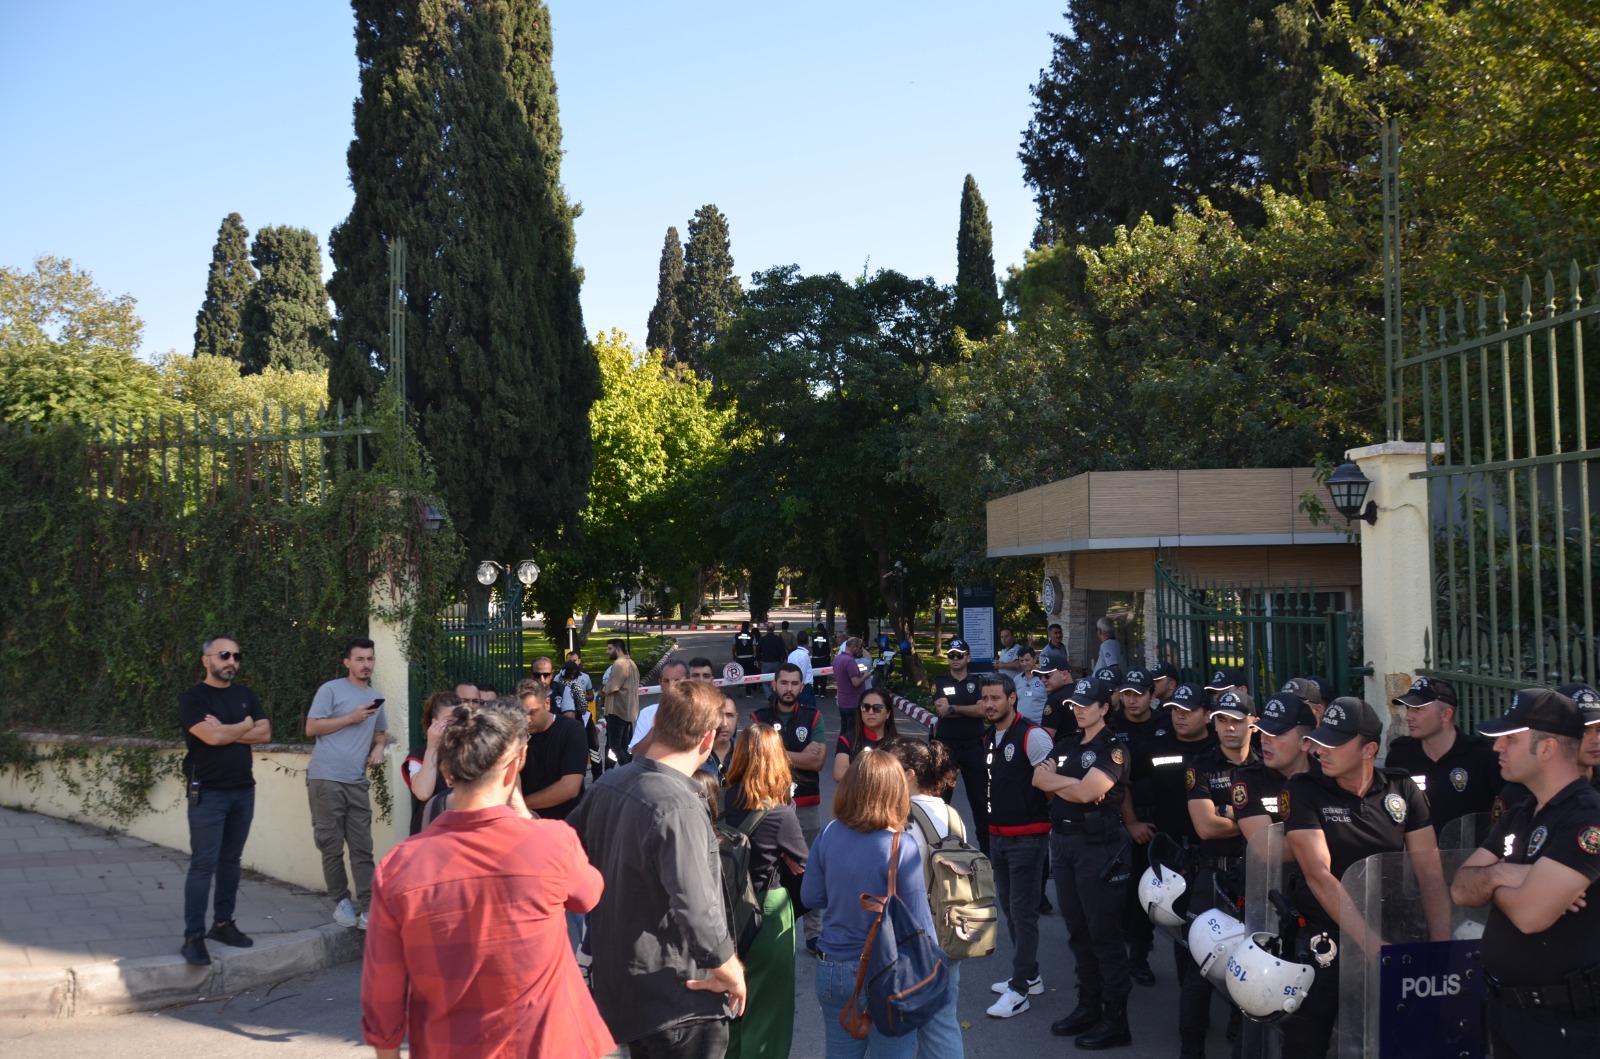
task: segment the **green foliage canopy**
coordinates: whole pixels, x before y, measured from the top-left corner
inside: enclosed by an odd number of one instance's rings
[[[676,226],[669,226],[664,240],[659,269],[657,297],[647,320],[646,348],[671,352],[676,348],[675,343],[685,324],[678,302],[679,293],[682,286],[685,268],[684,253]]]
[[[257,274],[248,256],[249,234],[239,214],[235,212],[226,216],[222,221],[213,247],[204,300],[197,314],[194,353],[196,357],[205,354],[240,359],[242,355],[244,303]]]
[[[689,365],[704,378],[706,368],[706,352],[739,305],[741,285],[734,269],[727,218],[713,203],[699,208],[689,223],[682,282],[677,298],[677,305],[684,322],[674,353],[675,362]]]
[[[271,366],[300,372],[325,370],[331,325],[328,296],[322,282],[321,247],[315,235],[304,229],[282,226],[260,228],[251,249],[252,262],[259,276],[244,298],[239,359],[247,373],[260,372]]]
[[[1001,320],[1001,305],[996,290],[992,230],[984,200],[972,175],[968,174],[964,181],[961,199],[957,243],[957,271],[953,320],[971,337],[982,338],[992,333]]]

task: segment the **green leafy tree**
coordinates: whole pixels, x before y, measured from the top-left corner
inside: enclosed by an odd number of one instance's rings
[[[243,309],[243,334],[240,360],[247,374],[273,367],[299,371],[326,370],[331,321],[327,292],[321,280],[321,247],[315,235],[304,229],[285,226],[271,226],[259,229],[251,249],[252,261],[259,276],[245,297]]]
[[[76,269],[68,259],[46,256],[35,259],[31,272],[0,266],[0,420],[37,423],[161,414],[171,410],[154,367],[136,359],[143,328],[130,295],[112,297],[97,286],[88,272]]]
[[[957,272],[953,321],[971,337],[980,339],[993,333],[1002,318],[1000,301],[996,291],[992,230],[985,203],[974,178],[968,173],[963,184],[957,242]]]
[[[685,324],[678,302],[679,293],[682,286],[685,268],[684,253],[676,226],[669,226],[665,238],[660,261],[657,298],[647,320],[646,348],[655,350],[670,351],[676,348],[675,343]]]
[[[242,360],[244,304],[257,275],[248,255],[249,234],[239,214],[235,212],[226,216],[221,223],[213,250],[203,303],[197,315],[194,356],[211,355]]]
[[[561,135],[551,58],[552,34],[548,8],[536,0],[483,4],[452,0],[393,4],[355,0],[360,88],[348,161],[356,202],[330,241],[336,271],[329,286],[338,311],[337,344],[330,368],[329,393],[348,402],[374,394],[388,358],[388,247],[393,238],[405,238],[406,399],[470,558],[517,559],[535,545],[560,540],[585,503],[592,462],[588,409],[599,394],[599,375],[583,329],[572,224],[575,213],[560,184]]]
[[[327,371],[294,371],[273,366],[251,375],[242,375],[240,363],[232,358],[203,354],[191,357],[169,352],[157,365],[163,391],[184,415],[199,414],[202,418],[250,415],[259,421],[265,411],[275,425],[279,424],[286,409],[297,427],[299,411],[304,408],[307,416],[314,418],[327,400]]]
[[[742,286],[735,272],[727,219],[713,203],[699,208],[689,223],[682,284],[676,301],[684,322],[673,353],[675,362],[688,365],[704,378],[706,351],[738,307]]]

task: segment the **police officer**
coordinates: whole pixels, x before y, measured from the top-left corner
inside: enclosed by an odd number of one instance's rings
[[[1382,943],[1341,899],[1340,879],[1350,866],[1376,854],[1410,851],[1432,939],[1449,938],[1449,907],[1426,799],[1405,772],[1377,770],[1375,762],[1383,725],[1372,705],[1356,697],[1339,697],[1328,704],[1319,725],[1308,735],[1323,771],[1297,774],[1285,784],[1287,844],[1299,870],[1290,880],[1289,897],[1313,933],[1327,933],[1339,948],[1325,966],[1317,962],[1314,980],[1300,1009],[1277,1024],[1282,1035],[1284,1059],[1325,1059],[1338,1013],[1339,978],[1338,960],[1374,954]]]
[[[1579,756],[1586,726],[1577,703],[1556,691],[1529,689],[1518,692],[1504,717],[1479,727],[1494,742],[1506,779],[1526,785],[1531,793],[1500,817],[1484,842],[1461,867],[1452,884],[1451,894],[1460,905],[1491,907],[1481,950],[1489,988],[1485,1027],[1495,1057],[1562,1059],[1600,1055],[1600,872],[1600,795],[1583,774]]]
[[[1556,688],[1558,692],[1572,699],[1578,707],[1585,720],[1585,734],[1580,751],[1580,767],[1587,771],[1593,785],[1600,789],[1600,693],[1586,683],[1572,683]],[[1505,810],[1530,795],[1529,789],[1520,782],[1506,782],[1495,798],[1490,810],[1491,823],[1497,822]]]
[[[1185,774],[1187,807],[1192,825],[1199,838],[1198,863],[1190,887],[1190,911],[1196,915],[1222,905],[1234,916],[1238,913],[1231,900],[1241,896],[1244,841],[1234,815],[1238,808],[1234,776],[1242,766],[1260,764],[1249,743],[1253,706],[1246,691],[1235,686],[1217,696],[1209,717],[1217,737],[1217,745],[1199,756]],[[1181,1055],[1187,1058],[1202,1056],[1209,1024],[1210,1000],[1215,987],[1203,974],[1187,975],[1180,988],[1179,1024]],[[1230,1015],[1229,1039],[1238,1037],[1238,1016]]]
[[[1200,755],[1216,745],[1215,734],[1208,723],[1204,689],[1198,684],[1182,684],[1163,704],[1169,711],[1170,733],[1153,739],[1134,751],[1133,765],[1142,772],[1148,767],[1151,805],[1151,821],[1158,832],[1184,848],[1193,849],[1199,843],[1186,806],[1186,774]],[[1175,940],[1173,945],[1176,973],[1181,987],[1189,975],[1198,975],[1199,971],[1185,944]],[[1184,865],[1164,865],[1174,870],[1182,870]]]
[[[1205,685],[1205,689],[1211,696],[1213,702],[1224,693],[1236,690],[1248,691],[1245,669],[1238,667],[1218,667],[1213,672],[1210,679]]]
[[[1122,702],[1122,714],[1113,721],[1114,732],[1127,750],[1129,757],[1128,781],[1129,793],[1122,806],[1123,821],[1132,839],[1130,871],[1133,879],[1139,879],[1149,866],[1148,845],[1155,833],[1150,744],[1171,734],[1166,711],[1156,708],[1152,683],[1143,669],[1129,669],[1116,691]],[[1153,924],[1139,901],[1136,886],[1129,886],[1123,929],[1129,945],[1131,979],[1140,986],[1153,986],[1157,978],[1148,961],[1153,944]]]
[[[751,623],[747,621],[741,623],[733,643],[733,660],[739,665],[746,675],[752,675],[758,672],[755,637],[751,634]],[[757,684],[746,684],[743,696],[748,697],[756,694]]]
[[[1448,680],[1419,676],[1405,694],[1392,700],[1394,705],[1404,707],[1409,735],[1392,739],[1384,767],[1406,771],[1427,797],[1435,831],[1442,834],[1447,824],[1464,815],[1490,811],[1494,798],[1504,783],[1494,751],[1488,742],[1460,731],[1454,722],[1457,705],[1457,692]]]
[[[826,758],[826,741],[823,717],[819,709],[799,702],[804,683],[800,667],[785,661],[778,666],[773,683],[773,698],[768,706],[752,711],[752,722],[771,726],[779,732],[792,771],[794,808],[807,846],[813,843],[821,828],[820,771]],[[807,912],[803,922],[806,947],[815,955],[820,927],[820,913]]]
[[[1290,777],[1308,771],[1310,760],[1304,746],[1305,738],[1317,723],[1309,704],[1296,694],[1282,691],[1262,706],[1260,718],[1253,727],[1260,733],[1260,762],[1244,765],[1235,772],[1233,790],[1230,796],[1234,818],[1247,845],[1253,837],[1272,824],[1283,822],[1285,802],[1281,795]]]
[[[970,649],[963,639],[957,638],[949,642],[946,654],[951,669],[947,680],[935,682],[933,708],[938,720],[933,737],[945,744],[960,772],[964,789],[973,815],[974,830],[984,853],[989,853],[989,832],[987,815],[987,794],[988,780],[984,760],[984,707],[979,703],[980,686],[978,680],[967,671]],[[952,790],[945,793],[945,801],[952,801]]]
[[[1120,815],[1128,753],[1105,724],[1113,690],[1092,678],[1078,681],[1068,699],[1080,732],[1056,742],[1049,759],[1035,768],[1033,784],[1051,795],[1051,868],[1076,967],[1078,1005],[1071,1013],[1051,1025],[1052,1034],[1074,1037],[1078,1049],[1098,1050],[1132,1043],[1127,1017],[1127,999],[1131,988],[1122,922],[1129,873],[1124,863],[1129,840]]]
[[[814,669],[830,667],[833,659],[831,637],[824,625],[818,624],[813,630],[810,642],[810,653]],[[828,676],[818,673],[814,678],[814,692],[819,696],[826,693]]]
[[[1176,692],[1178,685],[1177,672],[1174,666],[1168,662],[1158,661],[1145,667],[1145,672],[1152,685],[1152,692],[1158,705],[1169,701]]]
[[[991,728],[985,750],[988,781],[990,849],[998,900],[1013,949],[1010,978],[994,983],[993,991],[1001,995],[986,1012],[990,1017],[1009,1018],[1029,1009],[1029,996],[1045,992],[1037,960],[1040,907],[1038,897],[1049,852],[1050,812],[1046,794],[1032,784],[1034,767],[1051,758],[1052,742],[1046,731],[1018,713],[1013,679],[1007,674],[986,674],[980,677],[980,700]]]
[[[1326,704],[1322,680],[1306,677],[1296,677],[1285,681],[1279,692],[1299,696],[1309,707],[1318,724]]]
[[[1046,699],[1040,723],[1057,741],[1068,736],[1075,736],[1078,730],[1069,701],[1075,683],[1068,669],[1064,666],[1057,667],[1052,655],[1042,651],[1035,671],[1045,681]]]

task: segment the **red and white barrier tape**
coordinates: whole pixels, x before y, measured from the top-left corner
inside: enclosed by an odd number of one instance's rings
[[[743,686],[771,682],[776,674],[755,674],[731,678],[714,679],[712,683],[717,687],[736,686]],[[660,685],[642,686],[639,690],[639,695],[657,694],[662,690]],[[834,668],[830,667],[818,667],[813,669],[814,676],[831,676]],[[725,673],[732,666],[725,667]]]

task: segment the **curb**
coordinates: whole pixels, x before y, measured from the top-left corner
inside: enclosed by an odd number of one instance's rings
[[[361,958],[365,936],[358,930],[331,924],[306,930],[255,938],[255,946],[239,950],[214,942],[210,968],[192,967],[180,955],[144,957],[84,964],[70,968],[0,970],[0,1017],[27,1018],[123,1014],[241,992]]]

